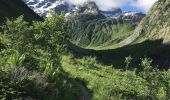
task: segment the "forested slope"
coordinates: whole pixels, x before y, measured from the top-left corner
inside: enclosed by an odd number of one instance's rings
[[[24,19],[27,21],[38,20],[44,20],[35,13],[28,7],[27,6],[22,0],[1,0],[0,3],[0,23],[4,22],[4,19],[7,18],[16,18],[22,15],[24,15]]]
[[[126,37],[130,35],[135,28],[136,24],[133,23],[133,22],[120,19],[106,18],[94,18],[96,17],[91,15],[88,15],[84,16],[75,16],[71,18],[68,21],[69,29],[69,35],[74,44],[84,47],[89,48],[97,48],[98,46],[103,47],[111,45],[114,45],[125,38]]]

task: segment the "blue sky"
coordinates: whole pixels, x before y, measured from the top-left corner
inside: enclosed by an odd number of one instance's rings
[[[141,9],[136,7],[135,7],[127,5],[122,7],[121,6],[122,11],[126,11],[139,12],[145,13],[146,12]]]

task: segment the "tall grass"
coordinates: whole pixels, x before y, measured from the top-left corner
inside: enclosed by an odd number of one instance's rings
[[[63,69],[67,72],[74,78],[78,79],[84,82],[87,87],[91,92],[94,100],[120,100],[124,99],[129,100],[129,99],[136,100],[145,100],[149,99],[154,100],[166,100],[170,99],[169,95],[170,89],[170,80],[169,71],[160,71],[152,66],[151,65],[151,60],[146,58],[142,60],[141,64],[139,65],[143,67],[143,70],[139,72],[136,72],[136,70],[126,70],[116,69],[111,66],[107,66],[97,63],[94,58],[89,57],[85,57],[81,59],[74,58],[73,56],[63,56],[62,63]],[[126,61],[128,66],[130,62],[130,60]]]

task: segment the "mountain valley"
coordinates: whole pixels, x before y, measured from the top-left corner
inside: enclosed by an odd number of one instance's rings
[[[107,10],[101,9],[96,0],[86,0],[77,5],[70,2],[73,0],[2,0],[0,2],[0,85],[0,99],[5,100],[170,100],[170,0],[154,0],[156,1],[147,13],[128,11],[123,11],[122,8],[116,7]],[[143,0],[141,5],[146,3]],[[103,4],[108,1],[107,0],[103,2]],[[77,0],[73,3],[78,2]]]

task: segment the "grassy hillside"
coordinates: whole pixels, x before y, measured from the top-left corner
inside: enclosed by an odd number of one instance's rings
[[[135,30],[133,34],[120,43],[119,44],[120,46],[127,45],[130,43],[137,43],[142,42],[149,39],[151,40],[155,40],[162,39],[163,41],[163,43],[168,44],[170,43],[169,40],[170,42],[170,0],[157,0],[159,1],[155,3],[149,12],[147,16],[143,19]]]
[[[95,21],[91,24],[86,24],[90,26],[91,25],[91,27],[82,29],[86,31],[86,33],[91,33],[97,35],[99,37],[97,38],[92,37],[96,40],[94,43],[98,43],[100,46],[95,47],[96,45],[92,44],[94,45],[87,46],[88,49],[79,48],[74,46],[70,46],[72,50],[76,52],[78,54],[93,55],[91,56],[96,55],[98,60],[98,61],[102,62],[105,64],[107,64],[121,67],[125,66],[123,62],[125,57],[130,56],[134,58],[134,67],[136,66],[141,58],[146,56],[152,58],[155,65],[159,65],[164,68],[168,69],[170,65],[169,60],[170,62],[170,49],[169,45],[163,44],[166,43],[170,44],[169,43],[170,37],[169,39],[170,33],[170,24],[169,20],[170,16],[169,10],[170,10],[169,4],[170,6],[170,1],[168,0],[158,0],[160,1],[156,2],[152,8],[149,13],[140,23],[135,29],[133,33],[131,34],[127,34],[126,32],[130,29],[131,31],[135,28],[130,28],[131,24],[126,24],[124,23],[119,26],[112,23],[112,27],[117,26],[116,30],[119,30],[117,31],[109,29],[110,32],[114,34],[111,35],[103,34],[105,32],[101,32],[102,35],[93,33],[95,29],[96,26],[109,25],[107,24],[102,24],[107,20],[103,21],[105,19],[100,20],[99,22]],[[83,43],[88,43],[88,39],[92,38],[88,38],[80,33],[74,35],[77,36],[83,36],[81,37],[86,39],[83,40],[87,40]],[[117,42],[110,42],[110,44],[107,40],[112,40],[112,39],[116,41]],[[98,31],[102,31],[103,28],[99,27]],[[88,32],[85,30],[91,30],[91,32]],[[80,28],[79,27],[81,28],[81,25],[80,25],[76,27]],[[99,40],[103,41],[104,42],[99,42]],[[91,50],[91,49],[95,49],[96,50]],[[120,30],[124,30],[123,32]],[[104,40],[106,40],[105,44]],[[86,23],[85,21],[83,24]],[[89,28],[94,27],[91,29]],[[92,43],[92,41],[89,42]],[[94,35],[90,36],[91,37]]]
[[[141,58],[148,57],[152,59],[154,65],[159,65],[160,67],[160,69],[169,69],[170,64],[169,59],[170,61],[170,47],[162,44],[162,40],[151,41],[147,40],[149,41],[143,41],[145,42],[135,44],[122,47],[111,49],[97,50],[91,49],[87,49],[81,48],[73,44],[69,43],[69,47],[76,56],[77,57],[89,56],[93,56],[97,58],[97,61],[105,65],[112,65],[117,68],[121,68],[121,69],[125,67],[125,63],[124,62],[125,58],[129,56],[133,58],[131,65],[132,68],[137,68],[138,65]],[[138,69],[140,69],[139,67]]]
[[[70,29],[69,35],[74,44],[84,47],[89,48],[98,49],[105,48],[108,46],[112,45],[112,46],[120,41],[131,34],[135,27],[135,26],[136,25],[131,22],[126,21],[117,19],[107,18],[101,18],[95,19],[88,16],[84,17],[82,17],[76,16],[78,17],[70,18],[72,19],[68,21],[69,25],[69,29]]]
[[[170,100],[170,72],[169,68],[170,64],[170,46],[164,45],[161,39],[153,41],[150,41],[148,37],[146,41],[140,41],[142,42],[112,49],[106,49],[107,45],[118,46],[119,42],[123,40],[129,40],[125,37],[132,37],[137,40],[141,35],[130,34],[134,29],[135,25],[130,22],[120,20],[108,19],[93,19],[93,16],[85,16],[85,18],[78,19],[73,19],[68,29],[64,15],[57,16],[53,13],[52,16],[42,21],[37,21],[30,23],[24,21],[23,17],[20,17],[15,20],[9,20],[1,27],[0,38],[0,100],[83,100],[87,98],[87,100]],[[5,10],[1,10],[2,16],[16,17],[23,13],[27,15],[26,19],[29,21],[33,19],[36,20],[36,17],[30,15],[27,10],[23,10],[19,4],[21,3],[27,8],[21,1],[14,0],[17,2],[3,0],[4,4],[9,5],[9,7],[1,6]],[[69,29],[71,38],[76,40],[74,42],[81,46],[98,49],[105,48],[104,50],[85,49],[68,42],[68,37],[67,35]],[[11,11],[11,15],[7,13],[3,11]],[[140,30],[139,26],[135,31]],[[15,14],[10,9],[14,9]],[[163,16],[159,14],[155,16]],[[156,29],[156,25],[152,27]],[[151,28],[149,25],[147,29]],[[70,49],[72,49],[72,54]]]
[[[27,5],[22,2],[22,0],[0,0],[0,23],[4,22],[4,20],[6,17],[9,18],[16,18],[22,15],[24,15],[24,19],[27,21],[38,20],[42,20],[42,18],[41,18],[36,14],[29,8],[28,9]]]
[[[138,27],[138,31],[137,29],[136,33],[140,34],[139,40],[140,39],[146,39],[148,38],[153,40],[158,39],[163,39],[164,44],[165,43],[169,43],[170,41],[170,0],[158,0],[152,8],[149,13],[147,17],[142,21]]]

